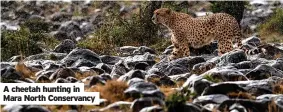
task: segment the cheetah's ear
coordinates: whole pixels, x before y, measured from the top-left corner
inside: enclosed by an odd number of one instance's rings
[[[172,10],[168,8],[166,11],[166,14],[171,14]]]

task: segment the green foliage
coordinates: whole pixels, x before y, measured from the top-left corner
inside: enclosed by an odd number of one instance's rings
[[[267,38],[273,42],[279,42],[281,41],[282,43],[283,33],[283,9],[281,8],[277,8],[274,13],[270,18],[266,20],[266,22],[260,25],[259,28],[260,35],[264,37],[267,36]],[[277,37],[280,37],[281,34],[281,39]],[[276,35],[273,35],[274,34]]]
[[[124,18],[120,14],[117,9],[113,8],[112,10],[108,10],[108,13],[104,19],[104,23],[100,28],[100,29],[92,34],[92,38],[87,39],[79,42],[78,45],[79,47],[86,48],[90,49],[98,53],[105,54],[112,54],[116,47],[126,46],[130,45],[131,46],[139,46],[143,45],[150,46],[159,43],[162,38],[158,38],[157,31],[158,27],[152,23],[152,21],[145,17],[142,12],[146,8],[142,7],[139,14],[134,14],[128,19]]]
[[[43,52],[42,51],[37,43],[38,42],[43,42],[51,47],[55,46],[58,42],[55,40],[51,38],[49,38],[39,31],[37,32],[39,33],[30,32],[30,30],[24,26],[22,26],[20,30],[16,31],[2,31],[1,36],[1,61],[6,60],[15,55],[22,55],[26,56],[35,54]]]
[[[247,5],[248,2],[244,1],[211,1],[212,4],[211,9],[213,13],[217,13],[221,12],[230,14],[231,15],[237,19],[235,20],[237,20],[239,24],[241,20],[242,19],[244,10],[246,5]]]
[[[191,93],[190,92],[187,88],[182,89],[186,91],[184,91],[176,92],[167,97],[166,101],[165,101],[168,112],[176,112],[174,111],[178,112],[178,110],[182,110],[183,105],[187,104],[186,103],[186,100],[187,102],[190,98]]]
[[[186,13],[188,13],[188,7],[184,7],[187,6],[189,5],[184,5],[182,6],[181,4],[177,4],[177,2],[175,1],[165,1],[162,5],[163,8],[169,8],[175,11]]]
[[[216,83],[221,82],[221,80],[213,77],[210,75],[204,75],[204,77],[203,78],[209,81]]]
[[[50,24],[50,23],[43,21],[45,20],[37,19],[33,19],[25,21],[23,25],[21,26],[27,27],[30,31],[32,33],[44,33],[49,32]]]

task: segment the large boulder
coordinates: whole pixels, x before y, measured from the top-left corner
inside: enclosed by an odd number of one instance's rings
[[[63,63],[68,66],[71,66],[79,61],[83,60],[85,64],[87,62],[95,66],[100,63],[102,62],[98,55],[94,52],[91,51],[87,49],[83,49],[78,48],[74,49],[64,58],[59,62]]]

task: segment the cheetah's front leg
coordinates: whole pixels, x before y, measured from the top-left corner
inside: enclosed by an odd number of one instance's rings
[[[173,47],[173,52],[171,54],[169,58],[170,62],[172,60],[186,56],[189,56],[190,54],[189,48],[187,44],[177,44],[173,43],[174,49]]]

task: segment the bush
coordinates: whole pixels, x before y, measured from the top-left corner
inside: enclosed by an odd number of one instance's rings
[[[42,51],[40,47],[37,43],[38,42],[43,42],[50,47],[52,47],[56,45],[57,41],[51,38],[49,38],[42,33],[31,33],[26,27],[22,26],[19,31],[2,31],[1,36],[2,34],[1,41],[1,61],[6,60],[15,55],[19,55],[20,54],[24,56],[28,56],[31,55],[41,53]]]
[[[283,42],[282,40],[283,36],[283,9],[281,8],[277,8],[272,16],[268,19],[261,25],[259,27],[259,32],[261,37],[264,37],[262,38],[267,40],[265,41],[278,42]]]
[[[183,108],[186,103],[186,101],[190,100],[190,95],[192,95],[192,93],[187,89],[189,88],[183,88],[183,90],[179,92],[176,92],[168,96],[165,101],[167,109],[168,112],[179,112],[184,110],[184,108]]]
[[[86,48],[90,49],[98,53],[105,54],[112,54],[116,47],[127,46],[125,45],[135,46],[139,46],[143,45],[148,46],[154,45],[160,42],[160,40],[165,39],[163,38],[158,38],[157,32],[158,28],[158,26],[153,24],[151,20],[151,16],[153,16],[148,13],[153,13],[153,12],[156,7],[152,6],[150,11],[148,11],[148,5],[149,7],[151,2],[150,1],[146,6],[142,6],[139,14],[135,14],[131,15],[130,19],[125,19],[121,17],[118,11],[118,9],[112,8],[114,9],[108,11],[109,14],[104,18],[104,23],[100,28],[100,29],[92,34],[92,38],[81,41],[78,44],[79,47]],[[152,2],[154,5],[155,3]]]
[[[212,4],[211,9],[213,13],[217,13],[221,12],[230,14],[231,15],[236,18],[237,22],[240,23],[243,16],[243,14],[245,7],[246,6],[248,2],[242,1],[213,1],[211,2]]]

